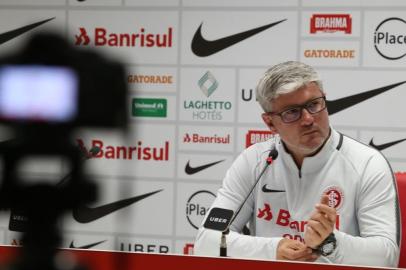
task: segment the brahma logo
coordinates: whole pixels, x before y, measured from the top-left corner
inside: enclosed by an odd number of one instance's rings
[[[252,145],[259,142],[263,142],[266,141],[271,138],[274,133],[272,131],[268,130],[249,130],[247,134],[246,135],[246,148],[247,148]]]
[[[97,47],[150,47],[163,48],[172,47],[173,35],[173,31],[172,27],[168,27],[167,32],[159,34],[152,33],[148,33],[145,28],[141,27],[137,32],[127,33],[116,33],[108,31],[108,29],[102,27],[98,27],[94,28],[91,32],[83,27],[79,27],[79,34],[75,36],[75,45],[81,46],[85,46],[90,45],[91,41],[93,41],[93,45]]]
[[[390,60],[397,60],[403,58],[406,54],[406,34],[406,20],[399,18],[393,17],[383,20],[377,27],[374,34],[374,46],[378,54],[384,58]]]
[[[215,134],[211,136],[203,136],[199,134],[195,133],[192,134],[186,133],[183,138],[183,142],[185,143],[189,143],[208,144],[230,144],[230,133],[225,136],[219,136]]]
[[[352,30],[352,20],[350,14],[314,14],[310,20],[310,34],[314,34],[318,32],[333,33],[338,31],[343,32],[346,34],[351,34]]]
[[[97,139],[93,139],[91,142],[91,148],[97,147],[101,150],[92,158],[110,159],[133,160],[142,160],[147,161],[151,160],[158,161],[169,161],[169,141],[165,141],[163,146],[159,147],[151,146],[144,146],[142,141],[138,141],[133,145],[128,146],[118,145],[107,145],[101,140]],[[83,144],[83,140],[78,139],[79,144]]]

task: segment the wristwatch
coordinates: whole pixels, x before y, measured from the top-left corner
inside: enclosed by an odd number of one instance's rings
[[[331,233],[316,249],[316,250],[319,254],[323,256],[327,256],[333,253],[337,245],[336,240],[334,233]]]

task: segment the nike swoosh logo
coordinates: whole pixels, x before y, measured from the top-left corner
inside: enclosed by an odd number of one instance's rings
[[[396,87],[405,83],[406,81],[401,82],[382,87],[361,93],[334,100],[331,101],[327,100],[327,106],[329,114],[331,115],[346,109],[357,104],[362,102],[368,99],[385,92]]]
[[[195,174],[201,171],[217,164],[224,161],[225,160],[221,160],[207,164],[196,167],[191,167],[190,164],[190,160],[189,160],[186,165],[185,168],[185,173],[189,175]]]
[[[88,223],[96,220],[108,215],[112,213],[128,206],[134,203],[144,199],[150,196],[162,191],[162,189],[156,191],[137,196],[131,198],[125,199],[107,204],[98,207],[92,208],[83,205],[73,210],[73,216],[76,221],[80,223]]]
[[[390,147],[394,145],[398,144],[404,141],[406,141],[406,137],[405,139],[402,139],[390,142],[383,144],[376,145],[373,141],[373,138],[372,138],[369,143],[369,145],[380,151]]]
[[[281,192],[285,192],[285,190],[276,190],[267,188],[267,187],[266,183],[264,186],[263,184],[262,191],[266,193],[270,192],[273,193]]]
[[[238,43],[246,39],[263,31],[287,20],[288,19],[284,19],[279,21],[249,30],[215,40],[206,40],[202,35],[201,30],[203,23],[203,21],[199,27],[196,31],[194,36],[192,40],[191,46],[192,52],[196,55],[200,57],[204,57],[212,55],[218,52]]]
[[[82,249],[89,249],[102,243],[107,241],[108,240],[104,240],[94,243],[78,247],[77,247],[74,245],[74,241],[71,242],[69,246],[69,248]]]
[[[48,19],[31,24],[25,26],[0,34],[0,44],[2,44],[15,38],[37,27],[51,20],[55,19],[55,17]]]

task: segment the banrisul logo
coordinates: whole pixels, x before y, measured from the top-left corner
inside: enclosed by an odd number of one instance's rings
[[[92,146],[89,148],[97,147],[100,151],[92,157],[96,159],[119,160],[124,160],[163,161],[169,161],[170,146],[170,142],[168,141],[161,142],[161,144],[157,146],[157,145],[146,144],[142,141],[138,140],[129,145],[111,145],[100,139],[92,139],[90,145]],[[79,144],[84,144],[83,139],[78,139]]]
[[[390,60],[397,60],[403,58],[406,54],[406,21],[403,19],[395,17],[391,17],[382,21],[376,28],[374,35],[374,46],[378,54],[384,58]]]
[[[173,27],[168,27],[166,31],[159,33],[151,32],[146,28],[143,27],[137,28],[130,32],[116,32],[104,27],[99,27],[91,28],[79,27],[76,35],[75,36],[75,45],[84,46],[93,45],[99,47],[148,47],[165,48],[172,47],[173,37]]]
[[[165,99],[149,98],[133,98],[132,101],[132,116],[139,117],[155,117],[162,118],[167,117],[167,100]]]
[[[215,91],[219,91],[219,82],[211,72],[207,70],[207,72],[203,74],[197,82],[198,89],[199,89],[206,99],[190,100],[184,100],[183,106],[186,111],[192,113],[192,120],[223,120],[223,113],[232,109],[232,103],[229,101],[220,100],[216,99]]]

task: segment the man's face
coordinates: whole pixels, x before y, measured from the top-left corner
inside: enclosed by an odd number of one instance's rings
[[[279,115],[272,115],[265,113],[261,116],[271,130],[279,134],[282,140],[293,155],[297,157],[304,157],[310,155],[319,149],[328,137],[329,135],[329,121],[327,109],[326,109],[314,114],[309,113],[306,109],[302,109],[302,115],[298,120],[290,123],[284,123]],[[324,96],[322,92],[315,82],[310,84],[290,93],[281,95],[272,101],[272,111],[278,113],[298,105],[303,105],[316,98]]]

